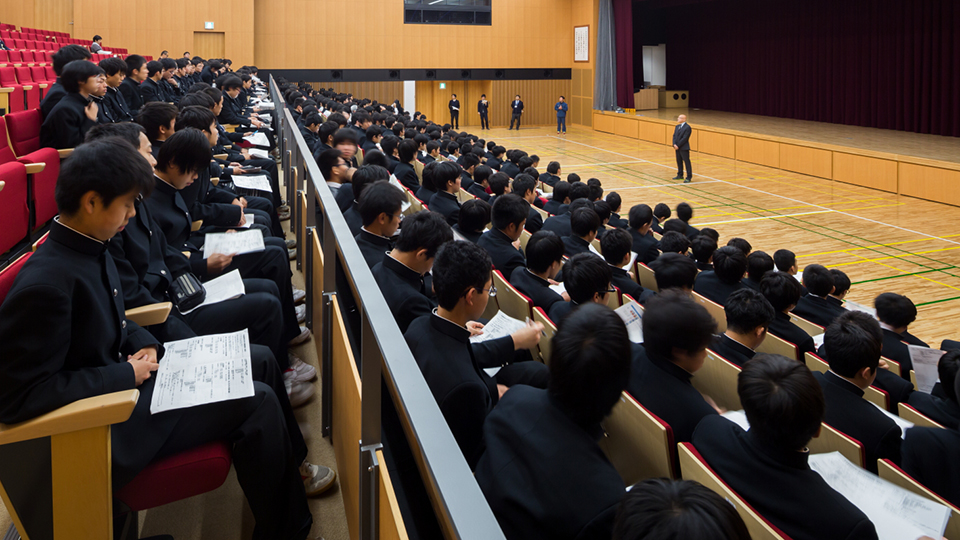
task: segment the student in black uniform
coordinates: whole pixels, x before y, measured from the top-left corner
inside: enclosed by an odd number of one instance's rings
[[[519,130],[520,129],[521,119],[523,111],[524,105],[520,98],[520,95],[516,95],[514,100],[511,104],[511,110],[512,110],[510,123],[509,130],[513,130],[514,123],[516,123],[516,129]]]
[[[829,270],[819,264],[812,264],[805,267],[803,273],[803,284],[808,290],[807,294],[802,297],[792,312],[809,321],[827,328],[835,318],[847,311],[842,307],[826,299],[834,289],[833,278]]]
[[[163,75],[163,64],[159,61],[153,60],[146,63],[147,78],[143,80],[139,86],[139,90],[141,98],[143,104],[156,101],[167,102],[159,84]]]
[[[489,186],[488,180],[494,173],[493,169],[485,165],[476,165],[472,173],[473,182],[466,190],[480,200],[488,202],[491,197],[487,190]],[[473,159],[478,159],[474,155]]]
[[[781,272],[770,271],[766,273],[760,283],[760,291],[772,306],[775,312],[775,317],[769,324],[768,332],[797,346],[801,355],[808,352],[815,353],[816,347],[812,337],[805,331],[792,322],[789,314],[800,299],[800,284],[791,275]]]
[[[174,103],[178,103],[182,94],[174,75],[177,69],[177,64],[175,60],[169,58],[161,59],[162,69],[161,79],[158,84],[161,90],[162,101]]]
[[[65,66],[61,76],[61,83],[66,93],[46,117],[41,126],[39,138],[41,147],[50,147],[58,149],[73,148],[83,142],[86,132],[97,123],[99,107],[93,102],[91,96],[102,92],[101,85],[106,85],[102,80],[104,72],[100,67],[86,60],[74,60]]]
[[[491,151],[493,157],[487,160],[486,164],[499,172],[504,162],[504,156],[507,150],[502,146],[497,145]]]
[[[487,99],[485,94],[482,94],[478,103],[478,112],[480,117],[481,123],[481,129],[490,129],[489,124],[488,111],[489,113],[489,102]]]
[[[596,442],[604,435],[600,424],[618,401],[629,375],[629,341],[622,321],[606,306],[585,306],[561,325],[553,341],[549,387],[545,391],[519,385],[507,391],[487,418],[483,431],[487,449],[476,468],[476,478],[507,539],[555,538],[610,539],[616,511],[624,492],[623,481]]]
[[[960,351],[952,350],[941,356],[938,365],[939,385],[943,396],[938,396],[917,391],[911,393],[908,399],[908,403],[926,416],[947,428],[956,430],[960,424],[960,407],[954,387],[954,383],[960,370]]]
[[[510,179],[506,174],[497,172],[490,176],[488,182],[492,195],[488,201],[492,206],[498,197],[512,192]]]
[[[365,154],[371,151],[379,150],[379,144],[382,139],[382,132],[379,126],[372,125],[365,131],[365,141],[361,146]]]
[[[745,288],[733,292],[728,298],[724,307],[727,329],[714,340],[709,348],[725,359],[741,368],[756,354],[756,350],[762,343],[766,337],[769,325],[775,315],[773,307],[762,294],[752,289]]]
[[[458,223],[454,225],[453,230],[467,240],[473,243],[477,243],[485,231],[491,220],[491,205],[480,199],[471,199],[462,204],[459,212]]]
[[[860,510],[828,485],[819,474],[811,470],[807,462],[809,451],[806,446],[820,431],[825,408],[824,396],[808,368],[797,362],[778,355],[763,354],[745,365],[738,378],[738,393],[750,426],[749,432],[721,417],[706,417],[695,430],[692,443],[713,471],[762,516],[791,538],[798,540],[874,540],[878,537],[874,526]]]
[[[552,187],[561,181],[560,174],[561,176],[561,167],[560,163],[556,161],[553,161],[548,164],[546,172],[539,176],[539,181]]]
[[[849,291],[851,286],[851,282],[847,274],[840,270],[833,267],[830,272],[834,282],[834,290],[827,298],[827,300],[837,305],[842,307],[844,303],[844,298]]]
[[[438,164],[434,174],[435,187],[439,190],[430,199],[428,206],[431,211],[441,214],[451,226],[457,223],[460,206],[458,195],[461,179],[459,166],[451,162],[443,162]]]
[[[598,229],[601,225],[600,219],[595,211],[590,208],[579,208],[574,211],[570,212],[570,220],[571,232],[569,235],[562,237],[565,247],[565,255],[571,257],[579,253],[590,253],[590,244],[596,238]]]
[[[473,174],[477,166],[480,166],[480,158],[471,152],[464,155],[458,160],[458,163],[461,167],[461,188],[468,191],[476,183],[473,179]]]
[[[443,217],[433,212],[424,211],[405,217],[400,235],[393,249],[381,261],[373,267],[372,272],[401,331],[405,332],[412,321],[419,317],[430,314],[436,305],[428,298],[423,276],[432,268],[437,251],[442,244],[453,239],[452,230]]]
[[[759,284],[765,274],[774,269],[774,262],[772,257],[762,251],[755,251],[747,254],[747,275],[741,281],[743,285],[755,291],[759,291]]]
[[[356,207],[363,220],[363,227],[355,238],[360,249],[368,265],[371,269],[377,264],[383,261],[385,254],[393,249],[392,239],[400,225],[400,221],[402,205],[406,199],[403,193],[388,182],[380,180],[368,185],[360,195],[358,203]],[[357,174],[361,174],[362,168]]]
[[[734,237],[729,240],[726,245],[738,248],[743,252],[745,256],[749,256],[752,251],[752,247],[750,243],[746,239],[738,237]]]
[[[670,540],[684,538],[711,538],[717,540],[751,540],[748,529],[732,504],[715,492],[699,483],[689,480],[674,481],[664,478],[651,478],[634,485],[621,502],[614,527],[612,540]]]
[[[554,188],[551,199],[546,202],[543,209],[550,214],[557,215],[563,213],[562,206],[570,204],[569,194],[571,187],[568,182],[561,180],[554,184]]]
[[[632,251],[638,254],[637,260],[648,265],[657,259],[660,255],[660,251],[658,247],[658,241],[649,233],[651,225],[653,221],[653,213],[649,206],[645,204],[639,204],[631,207],[628,215],[629,223],[629,233],[632,238]]]
[[[613,229],[606,232],[600,242],[602,255],[611,268],[611,283],[619,289],[621,293],[629,295],[639,303],[644,304],[648,298],[654,295],[653,291],[647,290],[633,279],[632,271],[624,268],[631,260],[631,248],[633,240],[627,231],[620,229]]]
[[[62,84],[61,77],[63,70],[67,64],[75,60],[87,60],[91,58],[91,52],[84,47],[74,44],[61,47],[57,52],[52,55],[52,65],[56,78],[55,82],[47,88],[44,98],[40,104],[41,117],[45,119],[57,104],[67,93]]]
[[[417,153],[417,143],[413,140],[409,139],[405,139],[398,145],[398,157],[399,161],[393,172],[402,185],[406,187],[415,193],[419,190],[420,184],[418,176],[415,169],[415,165]]]
[[[610,205],[611,211],[611,215],[608,224],[612,227],[625,229],[629,229],[629,223],[627,219],[621,218],[620,213],[622,206],[622,200],[620,195],[615,191],[607,194],[604,200]]]
[[[608,294],[615,294],[616,290],[611,286],[611,270],[609,265],[600,257],[593,254],[581,253],[569,259],[564,267],[564,284],[570,300],[553,303],[547,313],[551,320],[558,325],[571,313],[580,306],[591,303],[607,304]]]
[[[451,126],[455,129],[459,129],[459,123],[460,103],[458,99],[456,94],[452,94],[451,100],[448,103],[448,109],[450,113],[451,121]]]
[[[528,203],[515,194],[507,194],[497,198],[493,205],[491,214],[492,224],[491,229],[484,233],[477,243],[488,251],[495,267],[508,280],[515,268],[525,266],[525,258],[517,245],[529,212],[529,207]]]
[[[689,442],[696,426],[705,417],[719,413],[689,381],[704,364],[707,348],[714,336],[716,323],[706,309],[679,290],[666,290],[647,302],[642,323],[645,343],[633,347],[632,369],[627,391],[646,408],[665,422],[672,428],[675,442]]]
[[[678,232],[670,230],[666,230],[658,243],[658,247],[662,254],[671,253],[676,253],[687,256],[691,243],[690,239]]]
[[[955,457],[960,451],[960,436],[955,425],[946,429],[931,427],[915,427],[908,430],[902,445],[902,468],[917,481],[954,505],[960,505],[960,468]],[[956,410],[956,398],[960,384],[960,378],[955,376],[950,393],[953,406]],[[947,382],[941,374],[941,383],[944,383],[944,392],[946,393]],[[953,355],[952,362],[957,362],[957,357]],[[943,357],[956,354],[952,352]]]
[[[106,93],[98,105],[99,109],[99,123],[132,122],[133,117],[127,107],[126,102],[118,89],[125,77],[126,63],[120,59],[113,56],[100,61],[98,65],[105,71]]]
[[[534,205],[538,199],[536,188],[536,182],[533,177],[525,174],[520,174],[514,181],[512,187],[512,192],[527,201],[530,205],[527,220],[524,227],[527,232],[534,234],[542,229],[543,225],[542,215],[537,210]]]
[[[428,204],[433,196],[438,192],[436,181],[437,173],[442,162],[438,161],[434,161],[425,165],[422,174],[422,181],[418,190],[414,192],[415,196],[422,202]]]
[[[474,468],[484,450],[482,426],[485,418],[508,387],[502,377],[491,378],[480,368],[492,359],[512,358],[514,351],[536,347],[543,329],[542,323],[530,323],[524,328],[508,336],[475,344],[468,342],[472,332],[467,326],[482,315],[489,299],[496,291],[492,284],[491,261],[483,249],[470,242],[447,242],[437,251],[433,283],[439,304],[436,310],[414,320],[405,332],[404,337],[468,463]],[[524,368],[545,373],[545,365],[526,361]]]
[[[592,202],[585,198],[581,198],[573,201],[565,208],[563,213],[549,217],[544,222],[543,229],[552,231],[562,237],[569,236],[572,232],[571,221],[573,212],[578,209],[585,208],[592,210],[594,206]]]
[[[302,118],[302,124],[300,131],[310,151],[310,155],[316,154],[320,147],[320,142],[319,129],[323,121],[322,117],[316,112],[312,112]]]
[[[683,202],[678,204],[676,208],[677,218],[684,222],[686,229],[683,233],[691,240],[700,233],[699,229],[692,226],[689,223],[693,216],[693,209],[691,205],[685,202]]]
[[[900,364],[902,377],[906,380],[910,380],[910,371],[913,367],[908,345],[913,345],[927,348],[929,346],[908,332],[908,326],[916,320],[917,310],[914,304],[908,297],[895,293],[883,293],[876,297],[874,304],[883,334],[883,343],[882,356],[895,361]]]
[[[703,271],[710,271],[714,270],[712,262],[714,253],[717,249],[717,242],[712,238],[707,235],[701,234],[696,237],[691,243],[691,253],[696,263],[698,270]]]
[[[774,254],[774,260],[777,271],[789,274],[795,278],[798,273],[798,268],[795,254],[791,251],[786,249],[779,249]],[[801,297],[805,296],[807,292],[806,288],[801,285]]]
[[[509,279],[510,284],[533,301],[535,307],[540,307],[548,314],[553,303],[570,300],[569,294],[565,292],[561,295],[550,288],[551,282],[559,273],[562,263],[564,248],[562,240],[550,231],[540,231],[533,234],[527,243],[525,254],[528,266],[515,268]]]
[[[716,250],[713,256],[714,271],[701,272],[698,276],[694,288],[695,292],[721,305],[725,305],[727,298],[731,293],[744,287],[741,281],[747,269],[747,260],[742,251],[734,247],[725,246]]]
[[[865,389],[873,383],[876,378],[882,345],[882,334],[877,321],[863,312],[847,312],[837,318],[826,330],[824,343],[830,368],[826,374],[814,373],[823,390],[826,402],[825,422],[845,434],[858,440],[863,446],[865,453],[865,467],[876,474],[878,459],[890,459],[899,465],[900,458],[901,430],[896,423],[863,397]]]
[[[660,292],[676,288],[688,293],[692,291],[698,272],[696,265],[692,259],[677,253],[665,253],[650,265],[655,274],[655,278]]]
[[[139,388],[140,397],[130,419],[112,427],[113,490],[121,488],[151,462],[215,440],[231,440],[234,465],[256,521],[254,538],[302,539],[308,534],[313,520],[305,498],[304,485],[313,485],[315,467],[304,461],[306,446],[292,444],[291,431],[299,428],[285,414],[270,383],[254,381],[255,396],[177,410],[158,415],[149,414],[153,377],[164,349],[147,331],[124,319],[124,298],[115,293],[121,286],[114,262],[105,245],[134,215],[134,200],[151,186],[151,175],[148,163],[128,144],[99,141],[80,146],[64,164],[57,187],[57,202],[61,213],[52,226],[49,239],[25,265],[0,310],[0,350],[5,361],[0,370],[4,406],[0,413],[3,422],[14,423],[33,418],[78,400],[117,391]],[[255,364],[256,377],[264,381],[275,380],[280,374],[267,361]],[[307,483],[300,477],[307,472]]]

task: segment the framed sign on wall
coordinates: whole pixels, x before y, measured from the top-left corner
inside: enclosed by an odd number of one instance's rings
[[[574,41],[574,62],[589,62],[589,26],[578,26],[574,28],[575,32]]]

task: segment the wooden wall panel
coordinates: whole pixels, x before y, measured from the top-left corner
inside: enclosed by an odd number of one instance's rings
[[[637,121],[639,132],[639,139],[659,144],[666,144],[666,133],[664,126],[648,122]]]
[[[37,28],[35,21],[36,0],[4,0],[0,2],[0,22],[8,24],[14,24],[19,28],[25,26],[31,28]],[[571,47],[571,58],[573,53]]]
[[[556,126],[556,114],[553,108],[560,95],[570,96],[571,80],[529,80],[507,81],[498,80],[491,83],[491,92],[487,94],[490,99],[490,121],[491,127],[500,127],[509,126],[511,112],[510,105],[515,95],[520,94],[524,104],[524,113],[522,119],[522,126],[547,125]],[[570,110],[575,110],[574,104],[570,103]]]
[[[316,89],[323,88],[333,88],[336,92],[353,94],[356,97],[360,97],[378,101],[382,103],[391,103],[395,100],[399,100],[403,103],[403,83],[400,81],[378,81],[374,82],[329,82],[319,83],[313,82],[309,83]]]
[[[34,23],[27,27],[70,33],[73,29],[72,23],[73,21],[73,0],[34,0],[35,10]],[[77,36],[83,39],[89,39],[93,36]],[[8,3],[16,3],[13,0]]]
[[[955,205],[960,205],[960,172],[953,170],[949,170],[928,166],[900,162],[899,167],[899,186],[900,194]]]
[[[713,155],[735,159],[736,155],[736,146],[735,137],[731,135],[701,130],[698,136],[698,144],[700,152]]]
[[[597,114],[593,122],[595,130],[606,133],[614,133],[615,129],[614,127],[615,121],[615,117],[606,115]]]
[[[223,58],[225,54],[225,37],[223,32],[215,32],[206,31],[202,32],[194,32],[194,38],[191,52],[204,58]]]
[[[614,133],[617,135],[635,139],[639,138],[639,132],[638,128],[639,124],[636,120],[628,117],[616,116],[613,118],[614,122]]]
[[[832,151],[784,143],[780,143],[780,168],[785,170],[828,179],[832,179]]]
[[[738,136],[736,139],[736,159],[740,161],[759,164],[775,168],[779,168],[779,144],[777,142]]]
[[[889,192],[898,193],[898,170],[896,161],[871,157],[833,152],[833,179],[839,181]]]

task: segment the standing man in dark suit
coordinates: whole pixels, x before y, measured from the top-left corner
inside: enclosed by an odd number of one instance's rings
[[[455,129],[459,129],[459,121],[460,103],[458,99],[456,94],[452,94],[452,97],[448,104],[449,109],[451,117],[451,126]]]
[[[520,95],[516,95],[515,100],[511,103],[511,107],[512,111],[511,120],[509,129],[512,130],[515,122],[516,122],[516,129],[519,130],[520,128],[521,118],[523,110],[524,105],[520,98]]]
[[[481,124],[481,129],[490,129],[488,115],[489,103],[487,99],[485,94],[482,94],[480,99],[478,103],[478,112],[480,116]]]
[[[689,139],[693,130],[686,121],[686,115],[679,115],[677,125],[673,137],[673,146],[675,150],[678,169],[677,175],[674,180],[684,179],[683,173],[685,164],[687,174],[684,183],[689,183],[692,179],[692,171],[690,157],[690,152]]]
[[[559,101],[555,104],[555,108],[557,116],[557,134],[566,134],[566,116],[568,109],[568,105],[565,101],[564,96],[560,96]]]

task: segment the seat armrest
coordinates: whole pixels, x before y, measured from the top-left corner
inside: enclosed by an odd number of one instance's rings
[[[70,148],[66,149],[58,149],[58,153],[61,159],[64,159],[71,156],[72,154],[74,149],[73,148]]]
[[[201,228],[203,224],[203,220],[197,220],[192,222],[191,227],[191,232],[195,232],[197,231]]]
[[[172,310],[172,302],[162,302],[138,307],[126,310],[125,315],[126,319],[130,320],[142,327],[150,326],[164,323]]]
[[[139,390],[131,389],[82,399],[30,420],[14,424],[0,424],[0,445],[47,437],[124,422],[129,418],[139,398]]]
[[[34,174],[39,173],[43,171],[45,167],[45,163],[30,163],[25,165],[27,174]]]
[[[12,93],[14,89],[13,88],[5,87],[0,87],[0,94],[5,93]]]
[[[225,154],[214,154],[213,156],[215,159],[224,160],[228,159],[228,154],[224,153]]]
[[[224,129],[229,132],[235,132],[236,130],[239,126],[238,124],[226,124],[228,125],[223,125]]]

